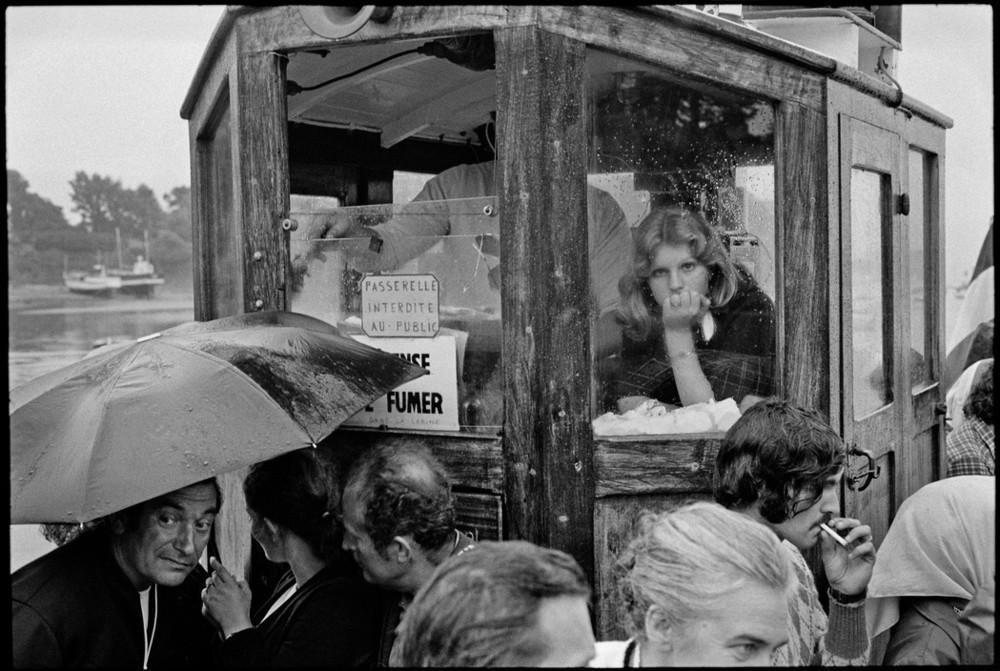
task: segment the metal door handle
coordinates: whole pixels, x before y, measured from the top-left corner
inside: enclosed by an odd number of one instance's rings
[[[875,459],[870,451],[859,447],[853,442],[849,447],[848,452],[848,456],[864,456],[867,460],[867,467],[859,469],[852,469],[849,467],[846,469],[844,478],[848,489],[859,492],[864,491],[870,484],[873,479],[877,479],[880,475],[881,467],[875,464]]]

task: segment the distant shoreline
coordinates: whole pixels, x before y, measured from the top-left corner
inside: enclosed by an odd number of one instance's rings
[[[117,296],[105,298],[75,294],[60,285],[30,284],[15,285],[8,283],[8,312],[15,312],[23,314],[57,314],[91,312],[136,312],[190,309],[194,313],[194,295],[190,288],[178,289],[165,286],[159,287],[152,298],[140,298],[129,296]]]

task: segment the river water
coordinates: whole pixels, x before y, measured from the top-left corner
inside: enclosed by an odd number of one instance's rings
[[[139,338],[193,319],[193,298],[191,294],[163,292],[150,299],[117,298],[103,299],[68,294],[59,287],[21,289],[9,287],[8,315],[9,331],[8,389],[13,388],[36,377],[76,361],[101,343]],[[37,525],[10,525],[10,559],[12,571],[53,548],[52,544],[42,537]],[[961,300],[952,290],[947,294],[946,315],[952,318],[956,315]]]

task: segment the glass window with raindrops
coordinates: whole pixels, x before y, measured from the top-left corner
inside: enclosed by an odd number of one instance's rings
[[[502,421],[500,350],[500,296],[499,247],[496,196],[447,197],[452,194],[493,193],[493,162],[457,165],[437,175],[397,172],[394,177],[393,204],[342,206],[335,197],[292,195],[291,216],[298,225],[291,235],[292,284],[289,301],[291,311],[312,315],[337,326],[341,332],[425,367],[429,374],[394,390],[357,414],[344,425],[405,430],[498,432]]]
[[[595,391],[595,437],[642,436],[724,432],[748,405],[775,392],[775,203],[774,103],[683,79],[646,64],[593,49],[588,52],[587,106],[590,135],[588,181],[611,195],[621,209],[630,231],[631,246],[623,273],[593,279],[616,291],[616,304],[599,315],[594,337]]]
[[[290,285],[286,298],[290,310],[321,318],[349,336],[422,366],[428,374],[393,390],[359,412],[344,425],[412,431],[499,433],[503,411],[500,359],[500,253],[495,176],[496,75],[492,33],[479,33],[409,41],[349,45],[291,53],[288,61],[291,187],[290,218],[298,224],[290,234]]]

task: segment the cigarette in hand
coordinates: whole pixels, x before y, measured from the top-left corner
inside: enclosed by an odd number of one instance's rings
[[[846,549],[849,546],[848,542],[835,531],[825,523],[820,523],[820,528],[825,532],[839,544]]]

